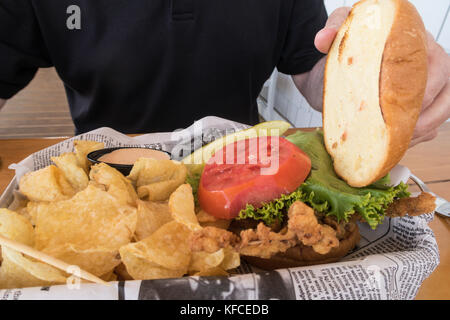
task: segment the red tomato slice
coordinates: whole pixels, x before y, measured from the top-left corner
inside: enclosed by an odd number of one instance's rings
[[[307,154],[286,139],[279,137],[260,137],[235,142],[226,146],[215,154],[207,163],[202,174],[198,191],[199,203],[203,210],[220,219],[231,219],[236,217],[243,208],[248,204],[259,207],[265,202],[269,202],[278,198],[283,194],[289,194],[296,190],[305,180],[311,169],[311,162]]]

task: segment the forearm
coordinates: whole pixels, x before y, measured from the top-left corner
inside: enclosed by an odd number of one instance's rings
[[[0,111],[4,105],[5,105],[6,101],[7,100],[0,99]]]
[[[323,57],[313,68],[310,72],[302,74],[292,76],[294,82],[297,88],[300,92],[305,98],[311,106],[311,107],[320,112],[322,112],[323,98],[323,85],[324,73],[326,61],[326,57]]]

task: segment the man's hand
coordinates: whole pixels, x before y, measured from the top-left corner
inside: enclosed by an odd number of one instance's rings
[[[438,43],[434,39],[432,35],[428,32],[428,80],[421,114],[417,123],[411,146],[434,139],[438,134],[438,129],[450,116],[450,57]]]
[[[349,7],[342,7],[335,10],[329,17],[325,26],[322,30],[318,32],[315,38],[315,45],[318,50],[324,54],[328,54],[332,44],[341,26],[344,22],[350,12],[351,8]]]
[[[438,43],[434,39],[432,35],[428,32],[428,57],[429,65],[427,86],[424,99],[422,111],[416,126],[411,147],[419,143],[434,139],[438,133],[438,129],[446,120],[450,118],[450,57]],[[350,11],[350,7],[343,7],[336,10],[330,15],[325,28],[318,32],[315,39],[315,44],[318,50],[325,54],[328,53],[340,27],[344,22]]]

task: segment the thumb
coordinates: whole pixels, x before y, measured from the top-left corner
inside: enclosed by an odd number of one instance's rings
[[[326,54],[328,53],[335,38],[339,29],[346,19],[351,9],[350,7],[342,7],[337,9],[330,15],[324,28],[317,33],[315,39],[315,45],[317,49],[321,52]]]

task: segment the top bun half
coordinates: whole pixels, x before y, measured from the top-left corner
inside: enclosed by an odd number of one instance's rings
[[[328,56],[325,72],[323,110],[323,123],[326,148],[333,159],[336,173],[350,185],[356,187],[364,187],[384,177],[401,159],[409,147],[417,120],[421,110],[427,81],[427,35],[421,18],[414,6],[406,0],[363,0],[354,5],[350,14],[339,31]]]

